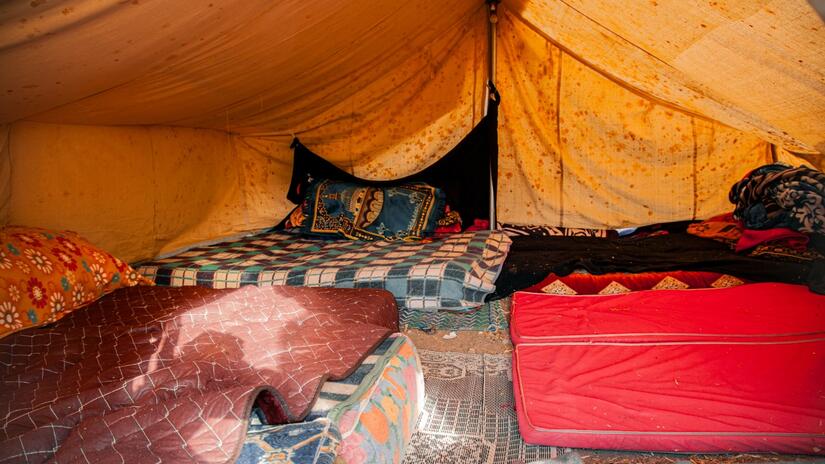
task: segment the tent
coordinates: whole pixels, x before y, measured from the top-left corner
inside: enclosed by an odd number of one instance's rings
[[[479,0],[418,1],[414,2],[217,0],[192,3],[163,0],[30,0],[3,2],[0,13],[0,222],[72,229],[127,260],[147,258],[196,243],[271,226],[288,212],[292,136],[343,169],[366,179],[395,179],[422,170],[455,145],[484,114],[490,50],[488,6]],[[617,227],[704,217],[728,210],[727,188],[751,168],[776,159],[822,167],[825,144],[825,29],[820,0],[723,0],[713,1],[503,0],[495,16],[494,78],[502,96],[499,125],[498,220],[507,222],[587,227]]]
[[[300,460],[301,456],[348,462],[431,461],[527,462],[583,447],[671,452],[769,452],[825,454],[825,344],[824,175],[816,170],[766,166],[731,196],[742,204],[766,190],[793,205],[759,201],[734,219],[697,221],[731,211],[730,187],[760,165],[782,162],[825,170],[825,0],[6,0],[0,6],[0,386],[0,461],[43,459],[108,462],[128,456],[138,462]],[[289,221],[305,235],[272,227]],[[437,225],[449,232],[429,239]]]

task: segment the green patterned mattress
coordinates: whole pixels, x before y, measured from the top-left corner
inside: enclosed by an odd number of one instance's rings
[[[277,285],[350,288],[377,288],[387,290],[393,294],[399,309],[400,323],[418,328],[416,313],[434,313],[439,310],[468,311],[481,305],[487,295],[495,291],[494,283],[500,272],[512,241],[500,231],[484,231],[468,232],[414,242],[380,241],[325,240],[272,231],[265,231],[235,240],[191,249],[176,255],[136,265],[137,271],[159,285],[172,286],[198,285],[213,288],[235,288],[246,285],[266,286]]]

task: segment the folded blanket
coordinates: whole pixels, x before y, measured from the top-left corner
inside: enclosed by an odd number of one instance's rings
[[[284,422],[303,419],[318,395],[320,384],[327,378],[339,379],[348,375],[373,348],[397,328],[397,311],[390,293],[378,290],[324,289],[250,286],[227,291],[195,287],[136,287],[118,290],[80,311],[74,312],[51,326],[19,332],[0,340],[0,461],[5,462],[226,462],[233,461],[242,447],[253,402],[259,395],[266,395],[274,409],[265,414]]]
[[[743,229],[742,234],[735,247],[735,252],[741,252],[749,250],[763,244],[771,243],[780,245],[803,252],[807,249],[809,238],[808,236],[788,228],[773,228],[764,230],[748,229]]]

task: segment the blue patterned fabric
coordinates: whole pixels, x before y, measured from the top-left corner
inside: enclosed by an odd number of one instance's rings
[[[249,421],[249,426],[242,450],[235,462],[241,464],[260,464],[277,462],[283,464],[328,464],[350,462],[375,462],[371,460],[347,460],[344,456],[354,446],[366,446],[365,439],[369,438],[362,435],[353,436],[353,430],[358,424],[347,421],[344,417],[364,408],[362,401],[368,400],[384,404],[387,394],[377,388],[390,367],[405,361],[414,361],[420,371],[417,355],[408,356],[415,351],[412,342],[407,336],[396,332],[377,346],[351,374],[340,380],[327,380],[321,387],[319,396],[304,422],[282,425],[265,425],[263,421],[265,417],[257,407],[253,407]],[[405,443],[372,443],[371,446],[382,447],[387,455],[402,455]],[[402,382],[406,396],[412,395],[417,385],[407,385]]]
[[[302,233],[314,235],[330,235],[360,240],[417,240],[432,235],[437,225],[437,221],[443,216],[445,205],[444,193],[439,189],[423,183],[411,183],[387,187],[360,185],[355,183],[329,180],[321,180],[313,183],[310,187],[305,201],[302,206],[302,212],[305,217],[301,229]]]
[[[326,380],[322,386],[318,397],[305,420],[310,421],[320,418],[327,417],[328,413],[342,402],[348,399],[358,386],[362,384],[367,376],[381,359],[398,340],[401,334],[394,334],[382,341],[362,362],[352,373],[342,380]],[[257,406],[253,406],[250,418],[250,430],[265,423],[265,417],[263,413]]]
[[[341,440],[341,436],[336,426],[328,418],[319,418],[311,421],[282,425],[250,425],[248,433],[240,454],[236,460],[236,464],[260,464],[276,462],[287,464],[333,464],[336,458],[338,446]]]
[[[734,217],[742,221],[745,227],[751,229],[762,229],[786,227],[803,233],[825,235],[825,173],[805,166],[794,168],[783,163],[775,163],[762,166],[749,173],[745,178],[733,185],[729,193],[729,200],[736,205]]]
[[[469,310],[482,304],[486,296],[495,290],[494,282],[500,272],[511,242],[503,233],[496,231],[479,231],[452,235],[448,237],[416,242],[358,241],[312,239],[295,235],[267,231],[235,241],[195,248],[175,256],[135,266],[139,272],[159,285],[176,286],[198,285],[214,288],[234,288],[246,285],[268,286],[275,285],[386,289],[394,295],[399,308],[401,323],[408,322],[413,311]]]

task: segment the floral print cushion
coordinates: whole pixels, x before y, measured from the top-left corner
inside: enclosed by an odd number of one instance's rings
[[[73,232],[57,232],[28,227],[8,226],[0,229],[0,338],[22,329],[51,323],[79,308],[121,287],[131,287],[139,284],[152,285],[152,283],[140,275],[126,263],[93,245]]]

